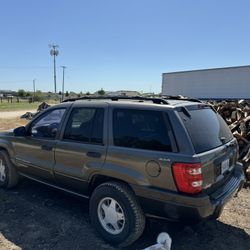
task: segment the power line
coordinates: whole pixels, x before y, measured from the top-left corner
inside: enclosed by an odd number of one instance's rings
[[[1,67],[0,65],[0,69],[47,69],[51,67],[45,66],[9,66]]]
[[[15,81],[8,81],[10,80],[4,81],[5,80],[1,81],[0,82],[1,83],[25,83],[30,81],[30,78],[29,80],[25,80]]]

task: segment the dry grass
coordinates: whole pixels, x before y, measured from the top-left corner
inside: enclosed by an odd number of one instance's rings
[[[3,131],[15,128],[17,127],[26,125],[28,122],[28,121],[24,119],[21,119],[18,117],[14,118],[10,118],[4,119],[5,118],[0,118],[0,131]]]
[[[9,111],[16,111],[21,110],[25,111],[34,110],[34,109],[36,110],[41,103],[41,102],[28,103],[27,101],[22,101],[18,103],[17,102],[9,103],[5,101],[4,102],[0,102],[0,112]],[[48,100],[50,101],[45,101],[50,105],[58,104],[60,102],[58,101]]]
[[[26,102],[14,103],[10,103],[2,102],[4,103],[0,103],[0,112],[3,111],[9,111],[26,110],[30,110],[37,109],[38,105],[39,107],[40,102],[30,103]]]

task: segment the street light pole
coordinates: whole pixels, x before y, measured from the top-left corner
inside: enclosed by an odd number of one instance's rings
[[[51,56],[53,56],[54,68],[54,88],[55,94],[57,93],[56,80],[56,56],[58,56],[59,52],[57,48],[59,47],[58,45],[50,44],[49,47],[51,48],[50,53]]]
[[[62,88],[62,100],[64,100],[64,77],[66,66],[61,66],[63,70],[63,75]]]

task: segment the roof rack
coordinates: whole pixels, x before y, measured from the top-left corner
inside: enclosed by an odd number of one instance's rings
[[[180,95],[176,96],[161,95],[161,96],[152,97],[134,96],[90,96],[85,96],[77,98],[70,98],[63,101],[61,102],[73,102],[79,100],[110,100],[114,101],[123,100],[135,100],[143,102],[144,101],[151,101],[155,104],[171,104],[166,100],[175,100],[190,101],[195,102],[202,103],[202,101],[198,99],[188,97]]]
[[[156,104],[169,104],[169,103],[165,98],[155,97],[150,97],[134,96],[128,97],[130,96],[109,96],[111,97],[105,96],[82,96],[84,97],[74,98],[70,98],[63,101],[61,102],[71,102],[79,100],[110,100],[114,101],[123,100],[131,100],[146,101],[151,101]]]
[[[202,101],[198,99],[194,98],[192,98],[185,96],[180,95],[174,96],[163,95],[159,96],[162,97],[165,101],[165,99],[172,100],[177,100],[190,101],[195,102],[202,103]]]

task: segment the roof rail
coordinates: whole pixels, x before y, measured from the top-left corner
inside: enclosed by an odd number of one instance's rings
[[[175,96],[161,95],[160,97],[164,99],[165,100],[178,100],[189,101],[202,103],[202,101],[198,99],[194,98],[192,98],[185,96],[179,95]]]
[[[79,100],[110,100],[114,101],[123,100],[130,100],[147,101],[151,101],[156,104],[169,104],[169,103],[165,98],[155,97],[151,97],[133,96],[129,97],[129,96],[92,96],[82,96],[84,97],[74,98],[70,98],[63,101],[61,102],[71,102]]]

